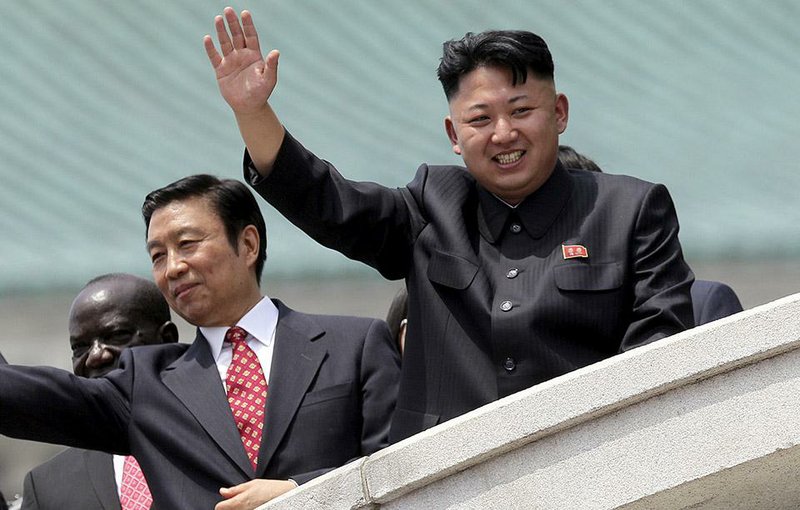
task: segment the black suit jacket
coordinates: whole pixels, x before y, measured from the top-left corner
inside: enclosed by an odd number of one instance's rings
[[[485,247],[494,244],[497,230],[482,210],[479,187],[464,167],[421,165],[413,181],[404,188],[390,189],[373,183],[347,181],[328,163],[317,158],[287,134],[268,178],[259,177],[245,153],[245,178],[274,207],[318,242],[370,265],[389,279],[405,278],[409,294],[408,327],[400,391],[392,429],[393,442],[516,391],[637,346],[662,338],[694,326],[689,289],[694,277],[682,257],[675,210],[665,187],[629,177],[582,171],[567,171],[558,164],[549,180],[518,207],[528,210],[527,234],[533,238],[533,251],[524,255],[527,273],[510,280],[507,272],[518,262],[503,254],[496,262],[487,261]],[[565,259],[561,245],[583,245],[590,257]],[[501,310],[505,290],[522,297],[509,312]],[[503,333],[510,324],[515,332]]]
[[[691,294],[693,302],[693,309],[695,321],[697,325],[705,324],[736,313],[741,312],[743,308],[735,292],[727,285],[718,281],[696,280],[691,289]]]
[[[114,474],[112,455],[102,452],[70,448],[29,472],[25,477],[23,492],[23,510],[56,510],[69,509],[92,510],[121,510]]]
[[[0,364],[7,364],[7,360],[3,357],[2,353],[0,353]]]
[[[389,424],[395,401],[399,358],[385,322],[373,319],[302,314],[277,303],[279,315],[266,410],[265,425],[257,472],[253,472],[238,434],[211,351],[201,334],[192,345],[175,344],[137,347],[123,352],[120,368],[99,379],[84,379],[54,368],[0,366],[0,432],[13,437],[136,456],[144,472],[154,498],[154,508],[167,509],[185,508],[210,509],[221,499],[217,489],[242,483],[254,478],[293,479],[301,483],[358,457],[371,454],[387,444]]]

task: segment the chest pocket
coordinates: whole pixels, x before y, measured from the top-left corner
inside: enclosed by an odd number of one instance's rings
[[[620,263],[607,263],[605,264],[566,264],[554,267],[555,283],[558,288],[565,291],[601,291],[618,289],[623,283],[623,271]]]
[[[447,287],[460,290],[466,289],[470,285],[478,271],[478,266],[471,262],[463,258],[436,251],[431,257],[427,270],[427,275],[429,280]]]

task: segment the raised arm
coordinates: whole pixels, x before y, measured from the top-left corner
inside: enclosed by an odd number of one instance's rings
[[[220,92],[233,111],[243,139],[257,171],[264,176],[269,174],[284,137],[284,129],[268,101],[277,83],[278,50],[272,50],[263,58],[256,29],[249,11],[241,11],[241,22],[232,7],[225,7],[222,16],[216,16],[214,21],[219,47],[219,53],[210,35],[204,36],[204,46],[215,73]]]

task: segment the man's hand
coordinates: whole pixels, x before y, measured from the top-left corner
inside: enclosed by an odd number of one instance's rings
[[[217,51],[210,35],[204,36],[204,47],[215,73],[221,94],[233,111],[241,134],[256,170],[264,177],[269,174],[283,140],[285,132],[281,123],[270,106],[268,101],[277,83],[277,70],[279,55],[277,50],[270,51],[266,58],[262,58],[258,36],[251,15],[248,11],[241,11],[241,23],[232,7],[226,7],[223,12],[224,16],[216,16],[214,22],[222,56]]]
[[[292,480],[286,480],[255,479],[233,487],[220,489],[220,494],[226,499],[215,506],[215,510],[252,510],[298,486]]]
[[[224,16],[216,16],[214,22],[220,49],[223,55],[219,54],[210,35],[204,36],[204,46],[215,73],[220,91],[223,97],[237,115],[248,115],[257,113],[264,108],[277,82],[277,69],[279,54],[278,50],[273,50],[263,59],[256,30],[250,13],[246,10],[241,12],[241,25],[234,10],[230,7],[226,7],[223,12]]]

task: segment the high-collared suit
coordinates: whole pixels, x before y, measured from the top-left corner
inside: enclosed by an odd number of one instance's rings
[[[117,486],[114,478],[113,455],[101,452],[74,448],[69,448],[52,459],[30,471],[24,479],[22,510],[43,510],[70,509],[93,510],[120,510],[120,503]]]
[[[390,189],[374,183],[347,181],[328,163],[311,154],[287,133],[268,178],[259,177],[245,154],[245,178],[271,205],[320,243],[372,266],[388,279],[405,278],[409,294],[408,327],[398,403],[392,427],[392,440],[400,439],[519,390],[634,347],[677,333],[694,325],[689,290],[694,277],[684,261],[678,238],[678,222],[667,188],[630,177],[568,170],[558,165],[544,185],[513,210],[480,187],[464,167],[421,165],[413,181],[404,188]]]
[[[743,308],[736,294],[731,287],[721,282],[704,280],[696,280],[691,289],[695,322],[698,325],[705,324],[736,313],[741,312]]]
[[[370,454],[387,444],[389,424],[395,401],[400,358],[383,320],[302,314],[276,302],[279,314],[266,409],[265,423],[257,470],[254,474],[235,425],[215,361],[202,334],[190,346],[179,344],[145,346],[128,349],[122,354],[120,368],[98,379],[84,379],[62,370],[40,367],[0,367],[0,432],[9,436],[135,456],[145,474],[154,499],[154,509],[211,508],[221,499],[218,488],[232,486],[254,478],[295,479],[299,484],[357,457]]]

